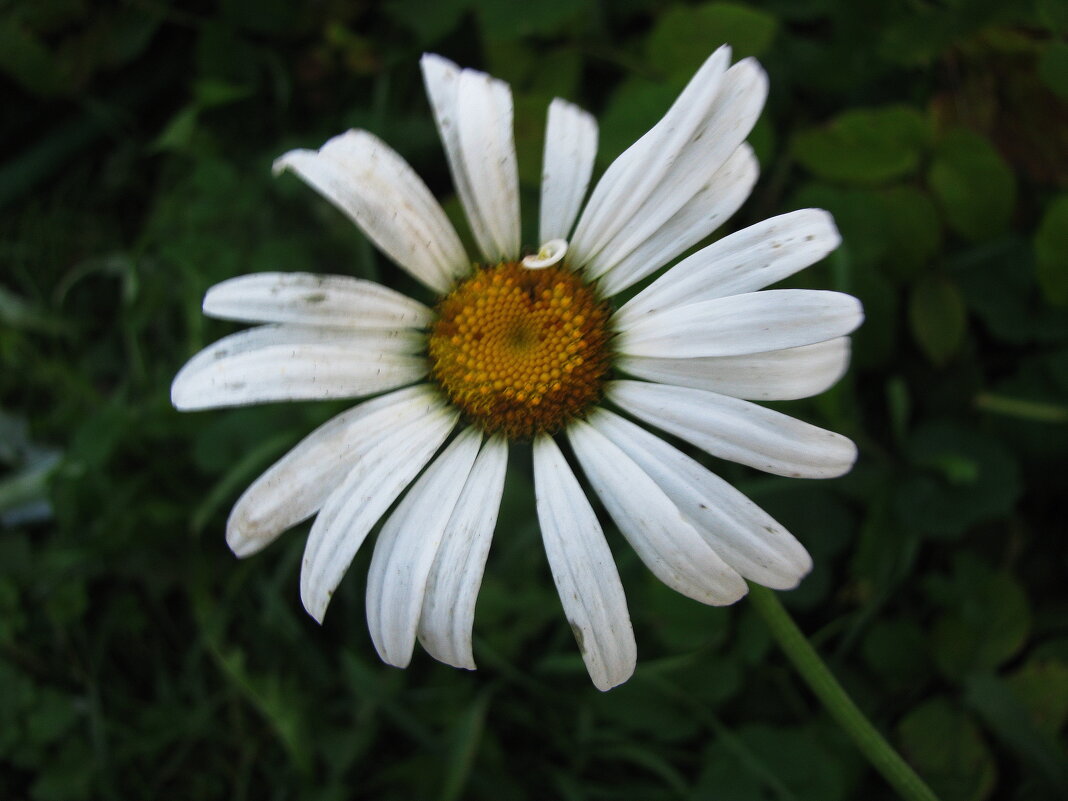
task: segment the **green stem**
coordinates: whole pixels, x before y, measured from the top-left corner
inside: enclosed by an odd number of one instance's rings
[[[831,716],[851,738],[873,767],[881,774],[903,799],[910,801],[938,801],[937,796],[889,744],[853,702],[791,618],[772,590],[753,584],[750,588],[749,598],[768,626],[773,636],[798,672],[822,703]]]

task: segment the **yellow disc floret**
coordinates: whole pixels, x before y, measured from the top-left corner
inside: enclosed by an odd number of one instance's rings
[[[554,266],[535,271],[511,262],[478,269],[440,302],[429,338],[431,373],[451,401],[473,423],[489,433],[502,433],[512,439],[528,439],[541,432],[554,433],[600,399],[603,380],[609,365],[607,320],[610,309],[596,298],[589,286],[567,268]]]

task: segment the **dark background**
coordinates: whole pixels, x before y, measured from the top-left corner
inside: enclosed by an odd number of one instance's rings
[[[359,274],[412,290],[344,217],[292,177],[270,178],[270,160],[292,146],[314,147],[349,126],[373,130],[409,160],[460,220],[417,67],[420,53],[433,50],[513,84],[527,245],[533,242],[544,111],[554,95],[584,104],[601,122],[599,169],[656,120],[700,61],[723,41],[760,58],[771,76],[771,98],[752,138],[764,174],[728,231],[804,205],[831,209],[846,243],[795,284],[854,292],[868,309],[849,376],[821,398],[777,406],[858,440],[862,457],[851,476],[831,482],[790,481],[710,462],[796,533],[817,562],[803,586],[782,598],[860,704],[946,801],[1067,798],[1068,624],[1064,501],[1068,444],[1068,5],[1062,2],[773,0],[747,5],[713,3],[462,0],[374,2],[247,0],[193,3],[8,0],[0,4],[0,734],[0,797],[14,799],[665,799],[834,801],[891,797],[792,673],[748,604],[707,609],[660,586],[608,525],[634,618],[641,663],[629,684],[603,695],[589,684],[547,571],[534,518],[528,452],[517,447],[476,620],[477,674],[445,668],[419,652],[407,672],[380,665],[365,631],[362,590],[369,550],[359,555],[320,629],[299,606],[300,529],[248,562],[235,561],[223,542],[225,515],[241,489],[286,448],[345,404],[293,404],[182,415],[169,407],[168,383],[188,356],[234,327],[201,317],[204,289],[226,277],[270,269]]]

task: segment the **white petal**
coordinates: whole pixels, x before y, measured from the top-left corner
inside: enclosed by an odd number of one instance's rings
[[[611,296],[641,280],[708,236],[733,215],[748,197],[759,175],[759,165],[751,148],[743,143],[728,160],[696,194],[666,222],[658,228],[641,244],[608,270],[600,282],[601,292],[606,296]]]
[[[457,191],[480,249],[488,262],[518,258],[520,244],[518,174],[512,129],[513,114],[511,93],[507,85],[480,72],[459,69],[455,64],[439,56],[427,54],[421,60],[424,80]]]
[[[382,660],[397,667],[406,667],[411,659],[428,580],[446,527],[460,497],[480,447],[482,434],[472,427],[462,432],[414,484],[383,526],[376,543],[369,571],[366,592],[366,611],[371,638]]]
[[[668,271],[624,306],[616,316],[617,324],[626,325],[650,313],[676,306],[759,290],[791,275],[823,258],[837,247],[841,240],[830,213],[817,209],[803,209],[766,220],[723,238],[689,257]]]
[[[427,187],[403,159],[378,138],[365,131],[349,131],[330,140],[318,151],[294,149],[277,159],[274,166],[276,173],[291,169],[350,217],[385,254],[427,286],[440,293],[448,291],[454,282],[469,271],[470,263],[455,231]]]
[[[472,648],[472,633],[477,596],[481,583],[493,533],[497,520],[507,467],[507,444],[503,438],[495,437],[485,443],[472,469],[446,528],[428,581],[418,628],[418,637],[423,646],[435,659],[457,667],[475,670]]]
[[[301,598],[306,609],[316,620],[321,622],[334,591],[369,531],[403,490],[427,463],[455,425],[459,415],[447,407],[430,411],[423,419],[402,429],[390,431],[357,462],[340,485],[332,492],[314,522],[305,547],[301,576]]]
[[[552,101],[549,107],[543,158],[540,213],[539,242],[568,238],[586,192],[592,172],[597,149],[598,129],[593,116],[576,106],[557,98]]]
[[[481,72],[465,69],[460,75],[457,102],[460,140],[463,158],[480,214],[496,248],[486,255],[491,261],[518,258],[520,246],[520,219],[517,164],[513,135],[513,109],[511,92],[507,84]]]
[[[365,402],[334,417],[306,437],[264,473],[245,491],[232,510],[227,525],[227,542],[236,555],[243,558],[257,552],[272,542],[283,532],[314,514],[355,465],[382,439],[416,422],[442,405],[435,392],[428,384],[402,390]]]
[[[575,422],[568,428],[568,437],[590,483],[616,524],[643,561],[658,578],[674,590],[706,604],[723,605],[733,603],[747,593],[747,585],[737,572],[725,563],[686,519],[675,504],[639,466],[616,445],[587,423]]]
[[[708,58],[665,115],[656,125],[615,160],[599,181],[580,219],[573,238],[577,266],[584,264],[626,225],[668,172],[686,144],[698,130],[714,103],[730,60],[730,49],[724,45]]]
[[[593,277],[606,273],[657,231],[707,183],[742,143],[757,120],[767,95],[767,77],[760,65],[751,59],[746,59],[733,66],[724,77],[722,87],[706,117],[686,145],[678,154],[669,172],[644,201],[640,209],[624,227],[585,261],[587,274]]]
[[[712,455],[779,475],[803,478],[834,478],[851,470],[857,454],[855,445],[847,438],[746,401],[696,389],[625,380],[610,382],[607,388],[608,397],[627,412],[704,450]]]
[[[422,304],[382,285],[346,276],[275,272],[250,274],[226,280],[208,290],[203,303],[204,313],[211,317],[249,322],[277,323],[346,328],[381,328],[426,327],[433,316],[431,310]]]
[[[627,680],[633,673],[636,660],[636,646],[623,588],[613,558],[595,514],[575,477],[555,442],[549,436],[542,436],[534,441],[533,456],[537,512],[546,554],[566,617],[572,628],[591,679],[598,689],[605,691]]]
[[[776,521],[732,486],[652,433],[604,409],[600,409],[590,416],[590,423],[631,458],[651,477],[722,559],[746,578],[776,589],[791,589],[811,570],[811,559],[802,545]]]
[[[850,359],[850,340],[845,336],[811,345],[735,356],[687,358],[660,358],[628,356],[617,357],[616,368],[635,376],[652,381],[707,390],[739,398],[767,401],[805,398],[821,393],[837,382],[845,373]]]
[[[177,374],[171,388],[172,403],[178,409],[189,410],[277,401],[358,397],[404,386],[421,378],[427,371],[426,358],[412,354],[422,347],[426,337],[419,332],[372,329],[348,330],[269,325],[242,331],[222,339],[195,355]]]
[[[730,356],[798,347],[847,335],[857,328],[863,320],[863,310],[859,300],[849,295],[832,291],[791,289],[787,290],[768,290],[702,301],[649,313],[635,321],[612,321],[622,330],[615,345],[619,352],[627,355],[676,358]]]

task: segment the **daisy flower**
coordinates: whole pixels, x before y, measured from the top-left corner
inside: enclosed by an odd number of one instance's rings
[[[841,241],[829,213],[813,209],[790,212],[724,237],[675,264],[621,305],[613,300],[707,237],[742,205],[758,176],[757,161],[745,141],[767,97],[767,75],[751,58],[732,65],[725,46],[709,57],[660,122],[611,164],[582,207],[596,158],[597,126],[590,114],[558,98],[549,106],[541,188],[539,246],[533,253],[522,248],[511,92],[505,83],[431,54],[421,59],[423,77],[454,182],[479,252],[472,259],[429,189],[397,153],[366,131],[347,131],[314,150],[292,150],[276,160],[276,172],[293,171],[351,218],[385,255],[436,294],[433,308],[378,284],[345,276],[267,273],[233,278],[208,290],[203,311],[212,317],[262,324],[224,338],[193,357],[173,381],[172,401],[181,410],[289,400],[373,397],[324,423],[269,469],[240,498],[228,519],[227,542],[240,558],[257,552],[297,523],[314,516],[303,559],[299,590],[306,609],[319,622],[357,550],[384,516],[369,568],[365,604],[372,641],[384,662],[404,668],[417,641],[438,661],[473,670],[472,621],[504,485],[509,442],[531,441],[538,520],[554,582],[594,685],[603,690],[625,681],[635,669],[636,647],[623,588],[596,514],[573,469],[576,462],[613,521],[648,568],[671,588],[704,604],[729,605],[747,593],[747,579],[777,589],[793,588],[812,566],[804,546],[758,506],[651,429],[672,435],[712,455],[782,476],[829,479],[849,471],[857,453],[851,440],[751,402],[803,398],[829,388],[847,369],[850,334],[863,319],[859,301],[839,292],[764,288],[823,258]]]

